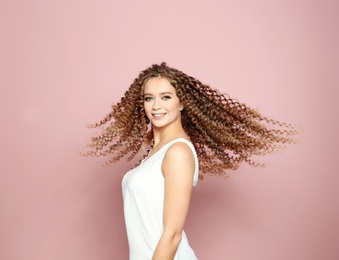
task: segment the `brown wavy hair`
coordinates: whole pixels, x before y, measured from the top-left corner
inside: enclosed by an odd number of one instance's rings
[[[299,132],[297,127],[262,116],[257,110],[251,108],[208,86],[203,84],[198,80],[174,68],[168,67],[164,62],[159,65],[155,64],[141,72],[118,103],[112,105],[112,110],[104,119],[97,123],[87,126],[91,128],[102,127],[102,132],[92,138],[88,146],[91,150],[81,154],[85,156],[111,156],[106,164],[113,164],[125,156],[129,161],[141,152],[144,159],[147,154],[147,150],[152,149],[153,143],[152,128],[144,110],[143,101],[143,86],[148,79],[155,77],[162,77],[167,79],[176,90],[179,98],[184,107],[182,114],[182,124],[196,150],[199,159],[200,179],[206,174],[222,176],[226,176],[226,170],[230,169],[234,170],[238,168],[243,161],[253,166],[262,166],[264,165],[255,161],[252,156],[269,154],[279,150],[289,143],[295,143],[295,137]]]

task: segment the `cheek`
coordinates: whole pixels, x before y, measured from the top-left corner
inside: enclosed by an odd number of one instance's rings
[[[181,106],[180,103],[181,102],[176,102],[172,104],[171,107],[172,109],[179,110]]]
[[[150,117],[149,114],[150,116],[149,108],[148,110],[147,105],[144,105],[144,114],[150,121]]]
[[[151,107],[149,102],[144,102],[143,106],[144,108],[145,113],[147,114],[150,109],[150,107]]]

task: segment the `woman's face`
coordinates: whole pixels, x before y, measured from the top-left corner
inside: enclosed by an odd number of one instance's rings
[[[181,112],[182,106],[178,97],[175,89],[169,82],[166,78],[157,77],[155,78],[150,78],[144,85],[143,91],[144,101],[144,107],[146,115],[154,127],[161,128],[177,124],[181,124]]]

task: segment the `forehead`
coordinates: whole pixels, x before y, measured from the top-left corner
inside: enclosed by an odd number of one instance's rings
[[[175,89],[166,78],[161,77],[157,77],[155,78],[151,78],[144,84],[143,88],[143,92],[145,93],[154,94],[164,92],[169,92],[176,93],[176,91]]]

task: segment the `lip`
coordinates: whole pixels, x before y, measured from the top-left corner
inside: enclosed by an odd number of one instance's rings
[[[166,114],[167,113],[152,113],[152,117],[156,120],[159,120],[163,118]]]

